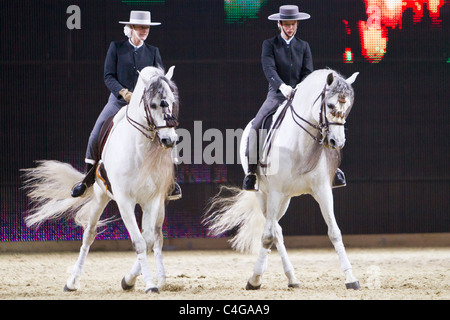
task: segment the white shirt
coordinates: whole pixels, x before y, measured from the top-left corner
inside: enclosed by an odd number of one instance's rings
[[[282,35],[283,40],[287,43],[288,46],[294,37],[293,35],[289,40],[286,40]]]
[[[131,40],[130,38],[129,41],[129,42],[134,48],[136,50],[143,46],[144,44],[144,43],[142,40],[141,43],[139,46],[134,45]]]

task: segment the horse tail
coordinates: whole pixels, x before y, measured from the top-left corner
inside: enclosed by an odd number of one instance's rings
[[[246,191],[235,187],[222,186],[218,194],[211,199],[204,222],[208,227],[210,236],[218,236],[230,230],[236,230],[235,234],[230,241],[232,248],[239,252],[248,253],[257,253],[261,246],[261,239],[265,224],[265,218],[262,212],[255,192]],[[227,191],[232,195],[226,196],[222,196],[223,189]]]
[[[67,216],[73,216],[76,223],[82,227],[86,227],[90,211],[90,204],[94,197],[93,188],[88,188],[84,196],[76,198],[71,197],[71,190],[73,186],[84,178],[83,174],[78,171],[68,164],[56,161],[37,161],[37,168],[23,169],[24,188],[33,208],[28,211],[29,215],[24,219],[28,227],[37,225],[38,226],[46,220],[58,219]]]

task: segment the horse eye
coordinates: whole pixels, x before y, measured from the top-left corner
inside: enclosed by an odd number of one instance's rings
[[[153,102],[150,106],[152,109],[156,109],[157,107],[158,106],[154,103]]]
[[[327,107],[331,109],[334,109],[335,107],[335,105],[330,103],[326,105],[328,106]]]

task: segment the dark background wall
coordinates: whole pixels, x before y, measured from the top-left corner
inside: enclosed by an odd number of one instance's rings
[[[203,132],[212,127],[221,130],[243,128],[256,113],[266,95],[267,84],[260,65],[261,41],[277,34],[276,24],[266,19],[285,1],[268,0],[255,1],[183,0],[140,1],[131,5],[121,0],[47,1],[2,1],[0,16],[0,90],[1,94],[0,217],[0,241],[26,240],[75,239],[80,237],[80,230],[70,223],[52,222],[37,230],[28,230],[23,224],[23,216],[29,204],[21,188],[20,169],[34,166],[34,160],[51,159],[67,162],[82,171],[86,144],[91,129],[109,94],[103,80],[103,62],[110,41],[124,39],[123,28],[117,21],[128,19],[130,10],[150,10],[154,21],[163,22],[161,27],[152,27],[147,42],[159,47],[166,68],[176,64],[174,79],[179,87],[181,100],[181,128],[193,131],[195,121],[202,121]],[[365,0],[306,0],[297,2],[302,10],[311,14],[312,19],[300,23],[298,36],[311,44],[315,69],[330,67],[347,76],[359,70],[360,74],[354,85],[356,101],[347,123],[347,140],[341,167],[347,175],[348,187],[334,190],[336,218],[343,234],[450,232],[449,208],[449,155],[450,5],[447,1],[441,3],[438,20],[430,18],[426,1],[417,1],[423,5],[423,18],[415,21],[412,8],[403,11],[402,26],[385,28],[387,51],[378,63],[372,63],[362,52],[358,22],[367,20]],[[205,230],[199,223],[207,200],[217,192],[219,183],[240,185],[244,176],[238,164],[221,165],[222,179],[210,175],[215,169],[205,164],[180,166],[184,199],[169,204],[165,228],[168,237],[205,237]],[[317,205],[311,197],[303,196],[293,200],[282,224],[286,235],[303,235],[326,234],[326,228]],[[81,13],[81,29],[69,30],[65,23],[70,16],[65,10],[72,4],[79,6]],[[233,3],[242,5],[246,2],[257,6],[248,16],[230,15],[228,10]],[[118,221],[102,234],[103,238],[127,238],[126,231]],[[192,183],[184,179],[184,171],[198,171],[198,179]],[[352,63],[344,63],[343,54],[347,47],[353,52]],[[112,202],[105,215],[118,214]]]

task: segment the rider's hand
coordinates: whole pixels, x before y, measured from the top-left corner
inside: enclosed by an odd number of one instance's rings
[[[287,85],[283,83],[283,84],[280,85],[279,89],[281,92],[285,97],[287,100],[291,96],[293,89],[292,87]]]
[[[132,92],[125,88],[121,90],[120,89],[119,93],[125,100],[128,104],[130,101],[132,96]]]

